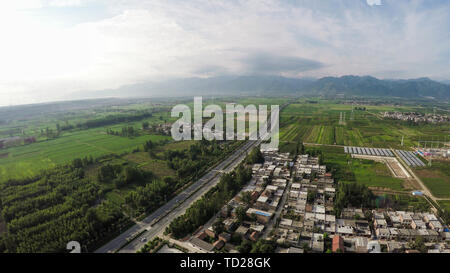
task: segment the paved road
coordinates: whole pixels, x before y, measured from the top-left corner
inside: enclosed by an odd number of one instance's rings
[[[162,234],[171,221],[177,217],[183,214],[190,205],[198,199],[205,193],[219,182],[223,173],[232,171],[246,156],[248,151],[252,148],[258,146],[264,138],[260,136],[259,140],[253,141],[247,141],[244,145],[239,148],[230,156],[216,166],[213,170],[209,172],[178,195],[140,222],[136,224],[102,247],[95,251],[95,253],[109,253],[116,252],[119,248],[121,252],[135,252],[141,248],[148,241],[154,237]],[[124,246],[130,238],[134,237],[139,233],[143,233],[128,244]],[[267,127],[271,129],[271,119],[267,120]],[[280,107],[280,112],[284,107],[289,104],[285,104]],[[141,240],[145,238],[145,242]],[[120,249],[123,245],[124,247]]]
[[[201,198],[202,196],[219,182],[222,175],[231,171],[247,156],[246,150],[247,151],[259,144],[259,141],[249,141],[241,148],[230,157],[217,166],[217,168],[206,175],[210,180],[202,178],[202,182],[198,181],[195,184],[199,183],[196,187],[196,189],[192,186],[187,189],[192,195],[187,194],[186,191],[182,193],[184,196],[179,206],[171,201],[163,207],[169,206],[169,203],[173,206],[169,208],[170,212],[165,215],[161,213],[156,213],[159,215],[164,215],[155,224],[150,227],[147,227],[148,231],[147,231],[131,242],[120,250],[119,253],[134,253],[146,244],[141,240],[144,238],[148,241],[153,239],[154,237],[162,235],[168,225],[177,217],[183,215],[188,208],[197,200]],[[154,217],[151,215],[148,220],[152,222]],[[174,198],[175,200],[178,196]]]
[[[247,155],[246,151],[259,144],[261,141],[249,141],[240,147],[230,156],[215,167],[201,178],[187,188],[181,193],[172,199],[143,220],[126,231],[102,247],[95,251],[95,253],[104,253],[113,252],[117,250],[127,242],[127,238],[130,238],[146,230],[148,230],[124,248],[123,251],[132,250],[137,250],[146,243],[140,241],[144,236],[148,240],[165,227],[175,218],[183,212],[197,199],[218,182],[223,172],[228,172],[234,168]]]

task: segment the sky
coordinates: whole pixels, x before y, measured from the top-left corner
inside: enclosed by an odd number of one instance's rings
[[[427,77],[437,80],[450,80],[450,1],[443,0],[232,0],[17,0],[0,2],[0,105],[22,104],[63,99],[78,91],[109,89],[136,83],[187,77],[209,77],[227,75],[277,75],[296,78],[353,75],[370,75],[380,78],[410,78]]]

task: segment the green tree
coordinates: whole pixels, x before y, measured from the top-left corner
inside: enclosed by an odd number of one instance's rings
[[[250,204],[251,206],[252,200],[252,196],[251,192],[247,191],[241,193],[241,199],[245,204],[249,206]]]
[[[244,221],[245,221],[246,216],[246,212],[244,207],[240,206],[237,208],[236,209],[236,214],[238,221],[242,223]]]
[[[220,234],[224,232],[225,228],[225,226],[223,222],[223,219],[219,218],[218,220],[213,223],[213,227],[214,231],[216,234]]]

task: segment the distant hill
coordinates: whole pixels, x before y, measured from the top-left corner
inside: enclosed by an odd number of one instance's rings
[[[100,97],[116,96],[121,97],[168,97],[202,95],[270,95],[274,96],[307,94],[314,95],[327,95],[331,96],[339,94],[350,96],[377,97],[426,98],[442,99],[446,100],[450,99],[450,85],[425,78],[406,80],[382,80],[369,76],[357,76],[327,77],[319,79],[307,79],[289,78],[277,76],[223,76],[223,77],[175,79],[156,82],[149,82],[124,86],[117,89],[106,90],[86,93],[81,95]]]
[[[360,77],[358,76],[344,76],[339,78],[333,77],[329,77],[321,78],[307,87],[313,92],[320,94],[325,94],[329,95],[334,94],[340,94],[362,96],[391,97],[416,98],[425,98],[450,99],[450,85],[434,81],[427,78],[423,78],[407,80],[382,80],[369,76]]]
[[[120,96],[125,95],[146,97],[144,96],[167,96],[171,97],[176,96],[207,95],[265,95],[277,93],[278,94],[291,94],[302,91],[308,85],[314,82],[314,79],[304,79],[288,78],[276,76],[221,76],[223,77],[200,78],[187,78],[150,82],[123,86],[117,89],[91,92],[91,95],[112,96]]]

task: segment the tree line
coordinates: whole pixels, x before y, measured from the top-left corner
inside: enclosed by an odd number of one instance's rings
[[[104,240],[129,224],[129,220],[114,206],[107,201],[99,202],[105,197],[98,184],[92,182],[84,176],[83,165],[90,164],[90,160],[77,159],[67,166],[61,166],[45,171],[33,178],[9,181],[0,185],[0,207],[1,215],[7,226],[7,232],[0,235],[0,252],[65,252],[67,242],[72,241],[79,241],[85,251],[92,251],[100,245]]]
[[[182,215],[173,220],[167,228],[165,233],[170,233],[173,237],[178,239],[184,237],[197,229],[197,228],[205,223],[223,207],[232,197],[236,195],[251,178],[251,168],[244,166],[246,165],[240,164],[236,170],[228,174],[224,174],[217,185],[205,194],[202,198],[197,201]]]

